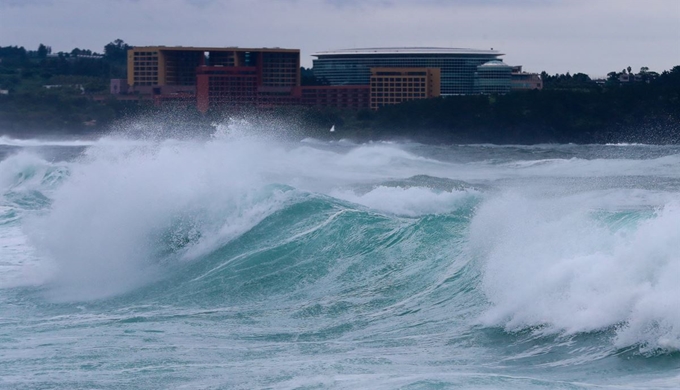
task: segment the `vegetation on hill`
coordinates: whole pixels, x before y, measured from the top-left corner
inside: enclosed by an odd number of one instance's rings
[[[34,51],[15,46],[0,47],[0,89],[7,92],[0,94],[0,132],[18,135],[33,135],[46,132],[85,132],[105,127],[123,116],[135,114],[140,108],[137,103],[132,104],[120,102],[113,99],[107,99],[102,103],[92,99],[93,95],[108,95],[110,79],[125,77],[128,45],[120,39],[105,45],[103,54],[76,48],[69,53],[61,52],[53,54],[50,48],[42,44]]]
[[[526,143],[555,142],[595,143],[604,142],[627,142],[680,143],[680,65],[648,82],[621,83],[615,80],[610,80],[600,86],[585,75],[544,77],[545,90],[519,91],[504,95],[455,96],[430,100],[411,101],[397,106],[389,106],[367,116],[366,127],[373,129],[375,136],[382,137],[388,134],[461,142]]]

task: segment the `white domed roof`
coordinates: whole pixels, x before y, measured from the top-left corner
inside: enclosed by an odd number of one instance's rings
[[[498,60],[493,60],[480,65],[480,67],[510,67],[510,65]]]

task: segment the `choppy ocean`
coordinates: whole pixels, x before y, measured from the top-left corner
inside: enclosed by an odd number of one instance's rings
[[[112,136],[90,141],[49,141],[0,138],[0,389],[680,389],[680,147],[629,144],[505,146],[483,145],[435,146],[406,142],[288,141],[249,135],[243,124],[220,125],[212,138],[155,140]]]

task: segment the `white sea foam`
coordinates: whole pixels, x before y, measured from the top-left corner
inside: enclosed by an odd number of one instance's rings
[[[499,165],[472,162],[468,164],[443,162],[413,154],[399,144],[378,143],[332,148],[315,142],[285,143],[249,135],[249,123],[241,121],[217,126],[215,135],[209,141],[152,141],[103,138],[89,147],[82,158],[68,165],[71,177],[53,191],[51,210],[27,221],[24,228],[38,252],[58,266],[53,282],[55,298],[90,299],[122,293],[157,278],[163,271],[154,257],[160,236],[176,241],[178,258],[195,259],[245,232],[286,203],[290,195],[284,190],[267,188],[271,183],[291,186],[300,191],[318,192],[389,214],[413,216],[451,212],[473,193],[469,191],[444,191],[421,187],[376,186],[366,193],[346,189],[422,174],[452,179],[491,181],[500,178],[637,175],[652,171],[662,175],[677,176],[678,155],[646,160],[613,160],[555,159]],[[659,323],[643,297],[654,295],[643,288],[663,288],[658,279],[640,281],[632,279],[645,260],[626,257],[632,250],[671,260],[655,265],[661,272],[671,271],[673,247],[658,254],[639,237],[649,224],[660,224],[659,235],[669,236],[663,245],[672,245],[677,225],[660,211],[654,218],[614,229],[594,219],[591,211],[662,207],[675,201],[676,193],[636,189],[622,190],[583,191],[567,196],[546,196],[538,182],[530,184],[535,194],[491,195],[480,207],[471,228],[471,242],[486,263],[484,289],[493,305],[481,321],[514,329],[543,324],[558,332],[581,332],[621,325],[619,344],[642,340],[636,335],[647,326],[658,330],[657,342],[648,344],[674,346],[678,322],[669,316]],[[50,165],[29,154],[20,154],[1,162],[5,167]],[[0,169],[0,186],[14,186],[16,169]]]
[[[644,176],[654,170],[655,176],[668,177],[678,177],[680,173],[676,168],[680,160],[680,155],[669,155],[652,159],[599,159],[589,160],[580,158],[558,159],[523,160],[511,162],[501,165],[511,169],[511,174],[518,175],[546,176],[557,177],[600,177],[623,176]]]
[[[54,140],[32,139],[20,139],[12,138],[5,136],[0,136],[0,145],[28,147],[51,146],[90,146],[96,143],[96,140],[81,140],[77,139],[71,140]]]
[[[223,126],[210,140],[106,138],[95,142],[75,161],[53,163],[23,152],[0,163],[4,218],[0,231],[0,309],[2,383],[8,386],[68,384],[73,387],[105,382],[122,388],[150,382],[162,387],[330,387],[583,388],[676,388],[674,355],[648,359],[619,353],[635,346],[651,354],[678,350],[678,254],[680,210],[678,160],[672,149],[649,148],[660,158],[598,159],[617,147],[540,146],[542,163],[498,164],[531,157],[532,148],[498,147],[480,152],[454,148],[378,143],[355,145],[338,142],[287,142],[251,136],[247,121]],[[36,295],[46,291],[48,300],[88,300],[123,293],[163,276],[170,271],[173,282],[130,296],[89,304],[53,304]],[[338,205],[320,203],[330,199],[309,192],[332,196],[381,213],[378,229],[366,228],[373,218]],[[447,213],[463,206],[473,218],[424,218],[413,223],[400,217]],[[44,193],[51,200],[39,208],[23,208],[20,195],[34,191]],[[214,250],[254,227],[250,238],[261,242]],[[259,226],[262,219],[303,198],[314,201],[292,208]],[[514,336],[480,329],[479,323],[522,333]],[[299,210],[320,213],[303,220],[283,218]],[[524,337],[526,331],[564,335],[568,337]],[[390,241],[377,252],[371,244]],[[475,184],[481,191],[469,190],[463,181]],[[566,148],[579,157],[564,159]],[[12,288],[43,283],[43,288]]]
[[[627,147],[631,146],[638,147],[644,147],[653,146],[649,144],[637,143],[607,143],[606,146],[614,146]]]
[[[20,223],[25,211],[15,203],[24,201],[24,208],[28,203],[26,196],[30,196],[35,191],[49,191],[54,183],[64,171],[60,171],[58,167],[44,160],[32,152],[22,151],[0,162],[0,288],[7,288],[26,285],[34,285],[43,283],[49,275],[49,264],[40,264],[34,250],[28,242],[27,238],[21,229]]]
[[[334,197],[362,205],[375,210],[392,214],[413,217],[429,214],[439,214],[451,212],[459,206],[463,200],[472,195],[476,191],[437,191],[422,187],[395,187],[379,186],[366,193],[360,195],[351,190],[336,190],[330,194]]]
[[[25,221],[25,229],[40,254],[56,264],[56,273],[52,281],[54,299],[96,299],[128,291],[161,276],[163,271],[153,253],[158,253],[159,239],[171,240],[170,247],[180,248],[178,254],[187,259],[197,258],[247,231],[287,201],[286,190],[268,188],[272,184],[288,185],[303,191],[338,194],[343,198],[388,212],[407,215],[442,212],[450,208],[462,195],[456,192],[435,193],[425,189],[397,189],[381,188],[360,196],[335,191],[350,183],[373,182],[395,177],[395,171],[404,177],[421,171],[419,166],[442,166],[438,162],[414,155],[394,146],[379,143],[357,146],[343,152],[313,148],[306,143],[288,144],[251,135],[249,122],[237,121],[218,126],[210,140],[130,140],[118,138],[104,138],[88,148],[81,157],[69,165],[70,177],[51,194],[52,204],[49,211]],[[392,198],[391,202],[379,202],[381,195]]]
[[[17,191],[38,189],[41,188],[42,181],[50,168],[54,165],[46,161],[36,154],[31,152],[23,151],[13,155],[0,162],[0,191],[5,192],[10,190]]]
[[[159,276],[161,271],[152,254],[165,243],[154,241],[163,238],[173,240],[173,235],[186,234],[177,242],[188,241],[186,256],[190,257],[229,240],[250,228],[276,206],[258,204],[270,201],[259,194],[263,186],[258,161],[263,152],[255,143],[244,142],[226,147],[217,141],[206,143],[168,143],[92,148],[81,162],[73,164],[70,179],[53,192],[50,213],[34,217],[26,223],[26,230],[41,254],[57,263],[57,272],[53,281],[53,298],[58,299],[95,299],[127,291]],[[180,233],[171,231],[179,224]]]
[[[613,225],[594,216],[599,207],[610,202],[610,197],[594,197],[585,202],[583,197],[540,199],[524,194],[507,193],[482,204],[471,226],[471,243],[483,261],[483,289],[492,306],[479,318],[483,324],[491,326],[499,325],[510,331],[539,327],[541,332],[569,334],[594,331],[617,327],[616,346],[640,345],[643,350],[678,350],[680,346],[680,288],[676,280],[680,272],[680,209],[678,200],[671,201],[647,218],[641,211]]]
[[[40,259],[36,255],[19,226],[14,225],[9,227],[5,220],[5,223],[0,230],[0,267],[0,289],[14,288],[18,286],[37,285],[43,284],[50,276],[51,271],[50,264],[41,263]],[[0,207],[0,215],[4,212],[3,207]]]

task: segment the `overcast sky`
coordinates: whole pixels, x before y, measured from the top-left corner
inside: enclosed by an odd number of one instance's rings
[[[0,0],[0,46],[19,45],[35,51],[41,42],[52,47],[53,52],[70,51],[76,47],[101,52],[105,44],[119,38],[131,45],[277,47],[300,48],[303,66],[311,66],[312,53],[325,50],[368,47],[427,46],[495,49],[505,53],[504,61],[512,65],[523,65],[525,70],[550,73],[581,72],[597,76],[629,66],[637,71],[642,65],[659,72],[680,64],[680,0]]]

